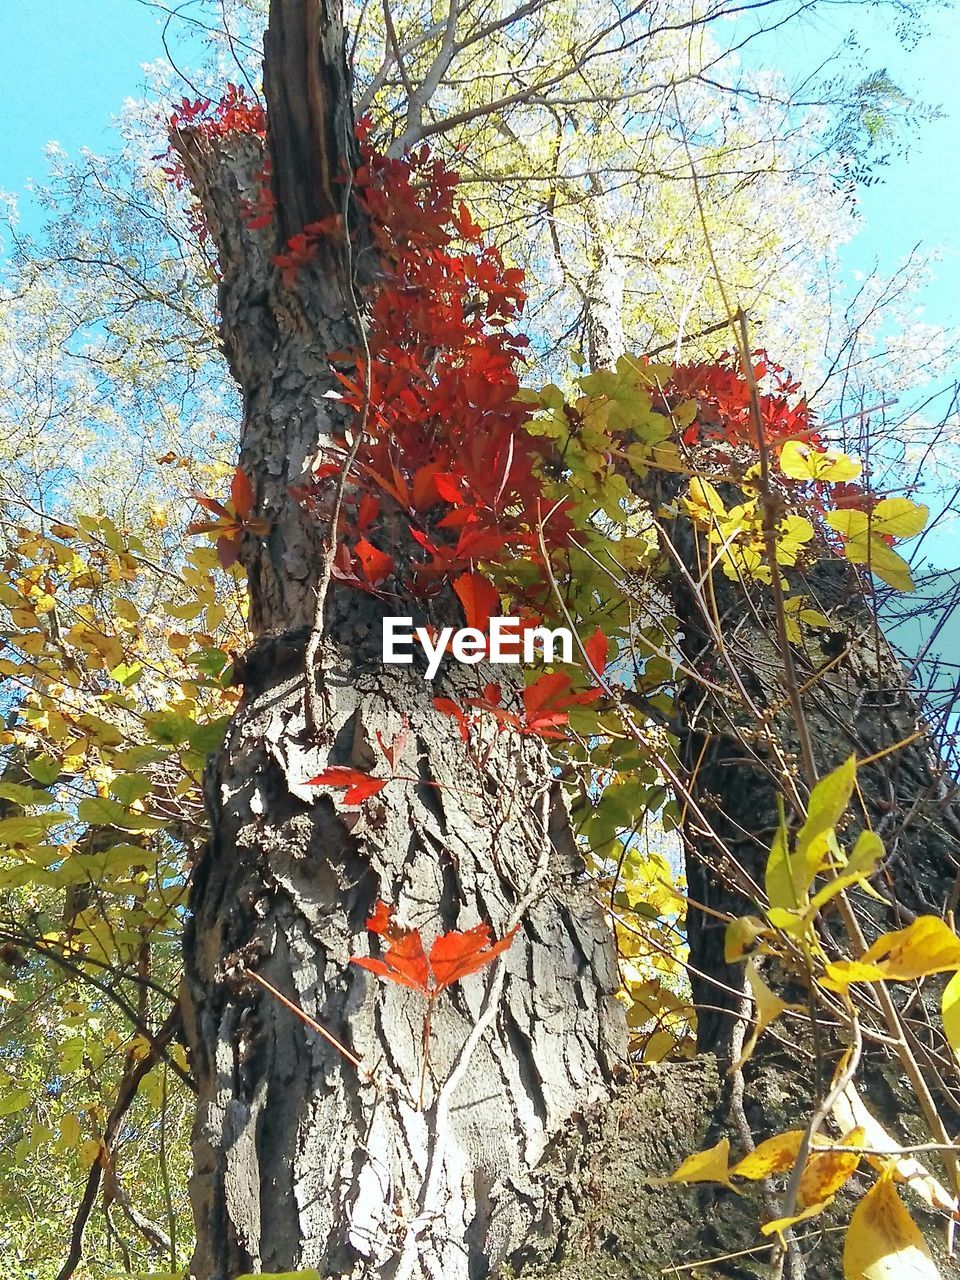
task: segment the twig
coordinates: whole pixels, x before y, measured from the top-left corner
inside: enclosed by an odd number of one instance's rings
[[[174,1037],[180,1026],[180,1008],[174,1008],[159,1031],[152,1037],[147,1054],[139,1059],[131,1058],[120,1084],[117,1097],[103,1131],[102,1142],[108,1151],[116,1136],[123,1118],[135,1099],[141,1082],[161,1058],[163,1051]],[[67,1256],[55,1280],[70,1280],[82,1256],[84,1234],[99,1188],[104,1168],[100,1152],[88,1172],[87,1183],[76,1212],[70,1234],[70,1244]]]
[[[346,1047],[329,1031],[285,996],[275,987],[260,975],[249,968],[242,968],[244,976],[256,982],[276,998],[279,1002],[341,1053],[358,1071],[365,1079],[372,1080],[373,1076],[362,1064],[362,1060]]]

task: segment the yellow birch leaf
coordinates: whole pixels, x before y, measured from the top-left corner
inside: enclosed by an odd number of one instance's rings
[[[714,1147],[691,1156],[684,1160],[677,1170],[666,1179],[667,1182],[697,1183],[702,1182],[717,1182],[731,1187],[730,1179],[729,1160],[730,1144],[728,1138],[722,1138]]]
[[[770,1176],[787,1171],[793,1167],[804,1135],[804,1130],[783,1132],[762,1142],[750,1153],[738,1162],[730,1171],[732,1175],[753,1180],[761,1180]]]
[[[731,1068],[731,1072],[737,1071],[749,1060],[764,1029],[773,1023],[790,1005],[781,999],[769,988],[760,975],[754,961],[749,959],[746,966],[746,975],[756,1007],[756,1015],[753,1028],[745,1044],[738,1062]]]
[[[798,1189],[797,1204],[803,1208],[832,1199],[858,1167],[860,1162],[860,1153],[826,1149],[812,1154],[802,1172]],[[843,1137],[839,1146],[862,1146],[864,1138],[864,1128],[855,1128]]]
[[[893,1184],[891,1170],[882,1176],[855,1208],[845,1240],[843,1258],[844,1280],[941,1280],[940,1274],[921,1233],[903,1204]]]
[[[944,1031],[951,1048],[956,1056],[960,1056],[960,970],[950,980],[943,993],[942,1000],[942,1015]]]
[[[960,969],[960,940],[944,921],[934,916],[921,916],[905,929],[884,934],[874,942],[862,958],[865,965],[876,964],[881,968],[885,977],[894,980],[910,980],[951,969]]]

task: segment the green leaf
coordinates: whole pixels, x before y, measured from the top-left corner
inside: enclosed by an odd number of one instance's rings
[[[152,783],[150,778],[143,774],[135,773],[127,773],[117,776],[110,784],[110,791],[122,805],[129,806],[133,801],[144,798],[152,789]]]
[[[70,820],[70,815],[60,811],[39,815],[12,817],[0,821],[0,846],[21,846],[34,844],[43,839],[50,828],[56,825]]]
[[[846,811],[856,781],[856,755],[851,755],[845,762],[825,777],[814,787],[809,800],[806,820],[796,835],[796,853],[803,855],[826,834],[834,829]]]
[[[177,745],[187,740],[195,722],[188,717],[172,712],[148,714],[144,718],[144,723],[147,731],[154,740],[165,745]]]
[[[205,755],[217,751],[222,744],[230,719],[229,715],[206,724],[192,725],[187,734],[187,740],[193,750]]]
[[[81,801],[78,807],[78,816],[80,820],[93,826],[110,826],[133,831],[154,831],[163,827],[163,822],[132,811],[116,801],[100,797],[90,797]]]
[[[26,806],[47,806],[56,803],[56,797],[52,796],[48,791],[10,782],[0,782],[0,799],[16,804]]]
[[[49,786],[59,777],[62,770],[62,766],[60,761],[45,755],[40,755],[27,761],[26,767],[31,776],[42,786]]]
[[[23,1110],[32,1100],[32,1096],[26,1089],[16,1088],[11,1090],[0,1093],[0,1116],[7,1116]]]

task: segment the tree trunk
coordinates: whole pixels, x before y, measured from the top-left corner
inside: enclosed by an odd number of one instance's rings
[[[199,1090],[192,1197],[199,1237],[192,1272],[200,1280],[228,1280],[245,1272],[314,1267],[325,1277],[484,1277],[526,1237],[542,1206],[530,1172],[569,1116],[608,1096],[626,1056],[610,930],[589,894],[543,744],[502,734],[481,765],[468,759],[454,723],[434,710],[432,697],[476,694],[489,674],[475,667],[443,672],[433,687],[419,668],[381,665],[381,602],[358,591],[331,587],[317,681],[323,722],[317,735],[306,731],[304,666],[328,529],[289,493],[344,422],[337,420],[329,355],[358,343],[347,255],[334,252],[302,269],[294,285],[284,288],[262,232],[249,231],[239,213],[264,159],[255,140],[216,140],[195,129],[175,138],[219,253],[223,342],[245,399],[239,458],[272,531],[245,544],[255,642],[240,669],[244,698],[208,775],[209,846],[194,871],[185,946],[184,1021]],[[340,21],[308,0],[273,0],[265,73],[278,223],[287,237],[306,219],[328,216],[332,179],[351,156],[349,138],[335,122],[350,121]],[[438,997],[424,1066],[426,1005],[417,992],[381,983],[348,961],[369,953],[365,919],[378,898],[398,906],[403,921],[429,935],[486,921],[497,938],[519,922],[519,931],[503,960]],[[407,729],[407,743],[392,766],[399,778],[358,810],[305,781],[332,763],[386,772],[380,747]],[[358,1067],[246,974],[254,971],[338,1039],[361,1062]]]
[[[782,769],[770,746],[775,742],[803,788],[802,750],[789,698],[769,593],[761,587],[750,592],[714,573],[714,598],[726,643],[722,654],[679,562],[696,578],[709,552],[705,545],[696,553],[691,525],[677,520],[671,538],[676,568],[668,577],[670,602],[679,620],[684,666],[718,685],[733,686],[734,667],[754,708],[734,692],[724,698],[692,678],[679,690],[677,728],[694,806],[686,806],[685,840],[688,887],[692,904],[688,912],[691,979],[698,1016],[698,1049],[727,1054],[742,1012],[743,965],[725,963],[723,914],[758,914],[758,902],[750,883],[763,887],[765,866],[778,823],[777,797],[785,795]],[[947,775],[925,724],[917,693],[881,633],[858,574],[847,561],[835,556],[821,561],[791,585],[831,620],[831,628],[806,632],[803,645],[791,649],[817,776],[822,777],[855,753],[860,761],[880,757],[858,771],[858,789],[842,836],[849,846],[866,824],[885,842],[886,856],[871,883],[886,899],[886,906],[855,890],[849,891],[869,942],[884,930],[901,928],[919,914],[943,915],[956,906],[960,855],[960,824],[955,785]],[[760,733],[756,710],[768,716],[769,734]]]

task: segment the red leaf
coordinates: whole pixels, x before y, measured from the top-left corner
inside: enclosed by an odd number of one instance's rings
[[[255,498],[253,487],[250,480],[241,468],[237,467],[231,483],[231,495],[235,511],[241,520],[246,519],[253,509]]]
[[[491,933],[489,924],[481,923],[464,932],[452,931],[439,936],[431,947],[429,960],[437,990],[441,990],[488,965],[509,948],[517,931],[516,927],[496,943],[491,943]]]
[[[434,707],[444,715],[454,717],[457,721],[461,738],[465,742],[469,742],[469,730],[467,716],[459,705],[451,699],[443,697],[434,697],[433,702]]]
[[[378,900],[366,922],[368,930],[386,939],[388,946],[383,958],[369,957],[352,957],[351,962],[388,980],[418,991],[431,1000],[442,990],[463,978],[485,967],[508,949],[517,930],[513,929],[498,942],[491,942],[490,926],[483,922],[464,932],[452,931],[437,937],[431,947],[429,958],[425,955],[419,930],[407,928],[395,922],[394,908]]]
[[[475,628],[486,633],[491,615],[499,608],[499,592],[481,573],[467,572],[460,575],[453,583],[453,588],[463,607],[467,626]]]
[[[345,766],[331,766],[315,777],[307,780],[306,785],[321,785],[337,788],[347,788],[343,802],[348,805],[359,805],[383,789],[389,780],[376,778],[360,770]]]
[[[528,718],[533,718],[546,706],[561,697],[564,691],[568,691],[570,687],[570,677],[562,672],[544,674],[524,689],[523,695],[524,709]]]
[[[583,646],[594,673],[599,676],[603,675],[609,653],[609,647],[607,639],[599,627],[594,634]]]
[[[361,530],[365,530],[370,527],[379,514],[380,506],[379,500],[369,493],[364,493],[359,501],[357,520],[357,527]]]
[[[238,536],[221,536],[215,542],[219,563],[224,570],[228,570],[238,561],[240,544]]]
[[[419,931],[394,923],[394,908],[378,900],[366,924],[369,930],[386,938],[389,945],[383,958],[352,957],[351,962],[386,979],[420,992],[429,998],[431,994],[429,984],[429,968]]]
[[[365,575],[371,584],[376,585],[384,580],[395,567],[395,563],[392,557],[376,547],[362,536],[357,542],[355,550]]]
[[[223,504],[198,492],[192,492],[190,495],[196,502],[206,510],[218,516],[229,517],[229,514]]]

